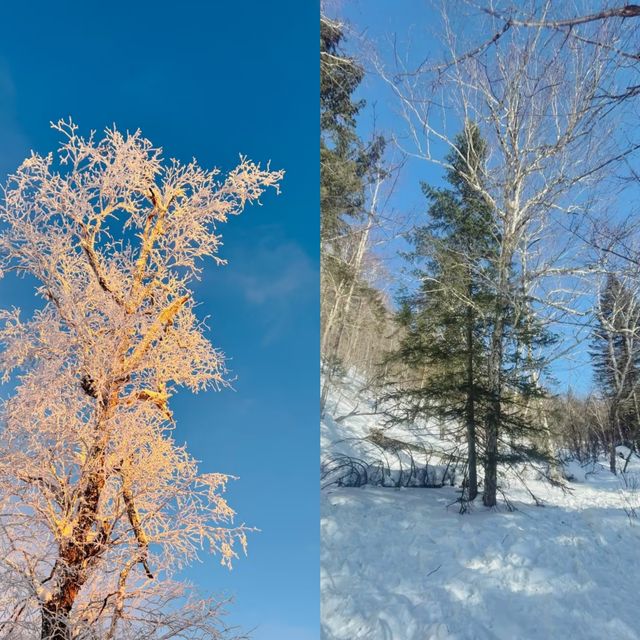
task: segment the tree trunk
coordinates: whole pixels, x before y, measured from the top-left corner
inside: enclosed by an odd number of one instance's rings
[[[115,406],[118,390],[113,389],[104,405],[102,419],[98,419],[96,429],[96,439],[88,454],[88,458],[94,461],[95,467],[89,473],[79,497],[81,504],[78,520],[70,538],[60,545],[59,557],[51,578],[51,584],[55,584],[56,588],[51,598],[42,605],[41,640],[71,640],[70,613],[79,592],[86,580],[88,564],[99,555],[95,547],[95,542],[90,541],[90,534],[94,528],[101,495],[106,482],[104,467],[108,440],[108,432],[105,425]]]
[[[329,336],[331,335],[335,320],[338,314],[342,301],[343,294],[341,290],[341,285],[340,287],[336,288],[334,301],[331,309],[326,318],[322,333],[320,346],[321,354],[324,354],[327,350]],[[322,294],[323,303],[326,303],[328,296],[323,293]]]
[[[498,440],[502,417],[502,380],[504,317],[506,309],[506,290],[508,282],[508,268],[511,262],[511,254],[504,251],[498,262],[498,284],[496,294],[495,315],[488,362],[488,371],[489,409],[486,422],[486,445],[483,504],[488,507],[494,507],[497,502],[497,482]]]
[[[614,408],[612,408],[610,420],[610,438],[609,457],[610,471],[615,475],[617,474],[616,455],[616,442],[617,420],[617,410]]]
[[[489,368],[488,382],[490,397],[489,411],[487,416],[485,465],[483,503],[487,507],[496,506],[497,484],[498,437],[501,420],[501,392],[502,340],[503,320],[500,315],[496,320],[492,335]]]
[[[470,303],[473,292],[470,274],[469,273],[468,293],[469,301],[466,312],[467,371],[466,410],[467,439],[468,457],[468,500],[473,501],[478,494],[476,448],[475,400],[474,359],[473,337],[474,319],[473,309]]]

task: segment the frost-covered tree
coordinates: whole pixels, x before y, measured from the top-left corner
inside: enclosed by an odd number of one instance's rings
[[[218,225],[256,201],[271,186],[277,190],[283,174],[244,159],[224,177],[195,163],[164,162],[160,151],[138,132],[126,135],[113,128],[101,139],[80,136],[74,123],[61,121],[53,126],[64,138],[57,156],[32,153],[9,179],[0,208],[0,269],[30,275],[38,282],[37,293],[45,303],[27,320],[15,309],[0,312],[0,364],[4,381],[11,384],[11,395],[1,406],[0,449],[0,637],[23,639],[220,637],[218,604],[194,599],[174,575],[201,551],[217,554],[227,567],[246,542],[246,527],[233,525],[234,513],[223,497],[227,476],[199,473],[194,458],[172,440],[170,398],[180,386],[195,392],[225,385],[224,355],[210,344],[203,321],[197,317],[190,285],[209,256],[220,265]]]

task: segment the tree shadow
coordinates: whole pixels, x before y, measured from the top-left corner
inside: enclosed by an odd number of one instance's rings
[[[627,515],[608,487],[594,493],[595,505],[580,509],[558,506],[535,507],[523,500],[512,501],[517,510],[475,508],[470,515],[459,515],[455,507],[447,509],[457,494],[452,488],[422,490],[394,490],[370,487],[362,489],[340,488],[322,495],[322,637],[326,640],[355,640],[362,638],[393,640],[531,640],[554,638],[640,640],[640,623],[636,610],[636,596],[640,582],[636,569],[640,564],[640,528],[631,525]]]

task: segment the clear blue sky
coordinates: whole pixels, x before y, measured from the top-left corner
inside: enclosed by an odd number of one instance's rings
[[[316,2],[246,0],[242,2],[49,2],[41,1],[3,5],[0,47],[0,174],[3,179],[32,148],[42,153],[56,149],[57,136],[48,129],[48,121],[71,115],[84,131],[116,124],[120,129],[139,129],[169,156],[189,161],[194,155],[204,167],[232,168],[240,153],[287,170],[281,197],[265,197],[264,206],[251,208],[223,228],[225,268],[209,267],[197,289],[201,314],[210,314],[211,340],[230,357],[229,366],[238,378],[233,391],[176,397],[177,440],[185,440],[206,471],[226,472],[241,477],[230,486],[228,497],[241,520],[263,531],[250,537],[249,558],[240,560],[231,574],[214,561],[190,570],[189,576],[203,587],[235,596],[229,620],[247,629],[258,627],[252,635],[257,640],[308,640],[319,636],[318,387],[318,247],[319,243],[318,154],[318,7]],[[32,289],[9,278],[0,282],[0,305],[32,308]]]

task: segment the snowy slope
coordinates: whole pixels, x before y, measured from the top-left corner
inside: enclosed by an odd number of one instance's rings
[[[322,633],[323,640],[467,640],[640,639],[640,520],[633,517],[632,508],[640,512],[640,471],[640,460],[632,460],[626,486],[600,465],[585,470],[573,463],[568,493],[532,478],[527,485],[546,505],[538,508],[526,490],[513,478],[504,489],[517,510],[510,512],[504,506],[494,512],[475,505],[471,513],[460,515],[455,501],[459,494],[456,487],[446,486],[439,489],[392,488],[368,485],[361,488],[330,486],[322,491],[321,557]],[[325,457],[343,446],[335,442],[375,428],[375,416],[358,416],[336,422],[329,416],[322,427],[322,444]],[[354,395],[357,384],[353,382],[327,405],[339,416],[357,404],[364,413],[367,400]]]
[[[384,429],[382,416],[376,415],[373,395],[360,391],[365,382],[354,375],[345,380],[340,389],[333,391],[328,400],[326,414],[321,422],[322,480],[325,487],[331,484],[354,485],[371,484],[385,486],[439,486],[454,483],[460,463],[458,459],[463,449],[463,444],[444,440],[440,437],[442,428],[435,423],[413,424]]]

